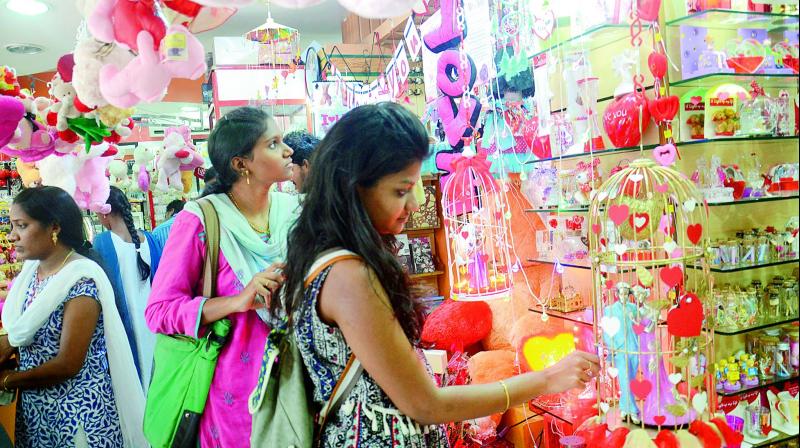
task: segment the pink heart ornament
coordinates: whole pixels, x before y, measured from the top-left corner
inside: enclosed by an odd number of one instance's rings
[[[620,226],[624,222],[626,221],[629,215],[629,206],[624,204],[620,205],[615,205],[610,206],[608,210],[609,216],[616,226]]]
[[[671,143],[667,143],[669,144],[658,146],[653,149],[653,158],[662,166],[671,166],[675,162],[677,155],[677,148]]]
[[[665,183],[661,184],[656,184],[655,187],[655,191],[659,193],[666,193],[668,190],[668,183]]]

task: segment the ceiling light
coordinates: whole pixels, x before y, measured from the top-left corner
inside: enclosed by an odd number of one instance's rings
[[[48,5],[38,0],[10,0],[6,3],[6,7],[10,10],[23,15],[33,16],[42,14],[48,11],[49,9]]]
[[[37,45],[33,44],[21,43],[12,43],[5,46],[6,51],[16,54],[31,55],[40,53],[44,51],[44,47]]]

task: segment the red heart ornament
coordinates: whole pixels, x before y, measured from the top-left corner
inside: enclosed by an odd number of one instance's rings
[[[694,337],[699,336],[702,328],[703,314],[703,307],[698,297],[693,293],[688,293],[681,296],[679,303],[668,312],[667,319],[667,323],[668,331],[671,335],[679,337]]]
[[[592,232],[595,234],[599,234],[601,230],[601,228],[600,224],[595,224],[597,223],[593,224],[592,225]]]
[[[632,213],[629,218],[629,223],[632,228],[634,228],[637,233],[645,229],[648,225],[650,221],[649,213]]]
[[[558,223],[556,219],[550,219],[548,222],[548,223],[551,227],[555,229],[557,227]]]
[[[650,100],[648,102],[648,106],[650,113],[657,123],[671,121],[677,113],[679,109],[679,97],[672,95]]]
[[[633,327],[634,333],[637,335],[641,335],[644,331],[644,325],[640,324],[634,324]]]
[[[655,78],[663,78],[666,73],[667,69],[667,59],[665,55],[661,53],[657,52],[652,52],[648,57],[648,65],[649,69]]]
[[[652,384],[649,380],[645,379],[640,380],[635,379],[630,382],[631,393],[632,392],[634,396],[640,400],[645,400],[650,393],[652,389]]]
[[[624,204],[620,205],[615,205],[610,206],[608,210],[608,214],[611,219],[615,224],[616,226],[620,226],[629,216],[629,206]]]
[[[666,420],[666,416],[662,415],[655,415],[657,416],[653,416],[653,422],[657,424],[656,425],[660,426],[663,425]]]
[[[660,269],[659,275],[662,282],[672,288],[682,283],[683,279],[683,273],[681,268],[677,266],[672,267],[665,267]]]
[[[469,236],[469,232],[465,231],[462,231],[461,234],[462,238],[467,239]]]
[[[614,288],[616,283],[614,280],[608,279],[605,283],[605,288],[610,290]]]
[[[693,244],[697,245],[701,238],[703,231],[702,225],[700,223],[696,223],[688,226],[686,230],[688,238]]]
[[[619,147],[627,147],[637,145],[641,139],[642,132],[646,131],[650,121],[650,113],[647,104],[646,97],[642,94],[638,94],[630,93],[615,99],[606,109],[603,116],[603,122],[604,128],[609,138],[614,146]],[[642,121],[641,123],[642,129],[640,133],[639,109],[641,109]]]

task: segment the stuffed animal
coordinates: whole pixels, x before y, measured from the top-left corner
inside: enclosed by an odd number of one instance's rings
[[[151,48],[156,42],[151,34],[142,30],[137,37],[140,49],[139,54],[122,69],[111,64],[103,66],[100,72],[100,90],[104,98],[111,104],[121,108],[131,107],[141,102],[157,102],[163,97],[172,78],[181,77],[196,79],[202,75],[206,69],[204,50],[200,41],[184,27],[178,25],[170,27],[170,34],[184,34],[186,45],[184,49],[179,51],[162,45],[161,51]],[[167,54],[162,61],[161,53]]]
[[[81,152],[78,156],[80,167],[76,174],[76,188],[73,196],[78,206],[96,213],[107,214],[111,212],[111,206],[106,203],[110,192],[110,186],[106,171],[111,158],[102,156],[108,152],[109,146],[106,142],[91,147],[88,154]]]
[[[130,187],[131,181],[128,175],[128,167],[127,163],[119,159],[115,159],[109,163],[108,168],[112,184],[123,190],[125,190]]]
[[[100,72],[103,66],[112,65],[120,69],[126,66],[134,58],[133,54],[114,43],[106,43],[91,39],[83,39],[77,43],[74,53],[76,65],[73,74],[73,85],[82,103],[90,107],[100,108],[108,104],[100,90]]]
[[[26,162],[34,162],[42,159],[53,153],[55,146],[55,135],[39,122],[32,119],[26,113],[24,103],[19,99],[6,96],[0,96],[0,152],[12,157],[18,157]]]
[[[7,66],[0,66],[0,95],[10,96],[14,97],[20,95],[20,86],[14,69]]]
[[[181,178],[181,165],[192,163],[196,156],[198,157],[202,166],[202,157],[188,145],[184,137],[178,129],[174,128],[168,128],[165,132],[165,137],[163,143],[163,151],[159,156],[157,161],[158,177],[157,188],[162,191],[166,191],[170,188],[180,191],[184,190]]]
[[[15,163],[16,168],[22,181],[23,186],[27,188],[33,187],[41,183],[41,176],[38,169],[34,163],[25,162],[18,158]]]
[[[72,196],[73,196],[76,190],[76,175],[83,164],[79,161],[76,153],[68,153],[61,156],[53,156],[47,157],[39,161],[36,165],[40,172],[42,185],[55,186],[62,189]]]
[[[137,185],[141,191],[146,192],[150,190],[151,177],[148,168],[148,164],[156,157],[152,148],[143,144],[138,144],[134,151],[134,159],[133,172],[137,177]]]
[[[15,135],[20,121],[24,118],[26,111],[23,103],[16,98],[8,96],[0,96],[0,148],[6,146],[12,139]]]
[[[50,95],[56,98],[57,101],[50,106],[49,111],[56,114],[57,118],[55,126],[57,131],[65,131],[69,128],[68,119],[81,117],[81,113],[75,108],[74,99],[78,96],[71,83],[66,82],[61,79],[60,75],[56,74],[51,82],[51,87],[49,91]]]
[[[152,51],[157,51],[159,42],[163,39],[166,33],[166,27],[162,19],[157,16],[154,0],[99,0],[94,7],[91,14],[87,20],[87,24],[90,32],[98,40],[110,43],[115,42],[138,53],[148,49],[142,46],[143,42],[138,39],[138,35],[143,31],[152,36],[153,41],[145,43]]]
[[[474,302],[462,301],[447,301],[434,310],[425,321],[421,337],[421,341],[438,349],[447,350],[455,352],[462,352],[465,348],[477,343],[488,335],[492,327],[492,312],[486,302],[478,301]]]

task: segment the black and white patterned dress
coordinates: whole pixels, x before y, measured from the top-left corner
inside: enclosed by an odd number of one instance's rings
[[[80,427],[85,433],[89,447],[123,447],[123,440],[112,385],[105,344],[103,317],[101,312],[89,345],[84,365],[76,376],[56,385],[37,389],[28,389],[21,392],[17,409],[16,428],[16,447],[56,448],[73,447]],[[58,354],[63,326],[64,306],[71,299],[82,296],[90,297],[99,302],[98,289],[93,279],[81,278],[69,291],[64,300],[53,312],[46,323],[36,333],[30,345],[19,348],[20,371],[33,369],[52,359]],[[23,311],[27,309],[50,280],[49,278],[39,281],[35,275],[27,289]]]
[[[408,447],[444,448],[449,446],[443,427],[436,425],[422,427],[411,419],[399,412],[377,383],[364,371],[348,396],[335,414],[329,417],[322,436],[322,446],[342,448],[365,448]],[[319,408],[328,400],[351,354],[341,331],[322,322],[317,313],[317,299],[331,267],[322,272],[305,291],[304,305],[296,320],[295,330],[298,346],[308,374],[313,382],[313,400]]]

